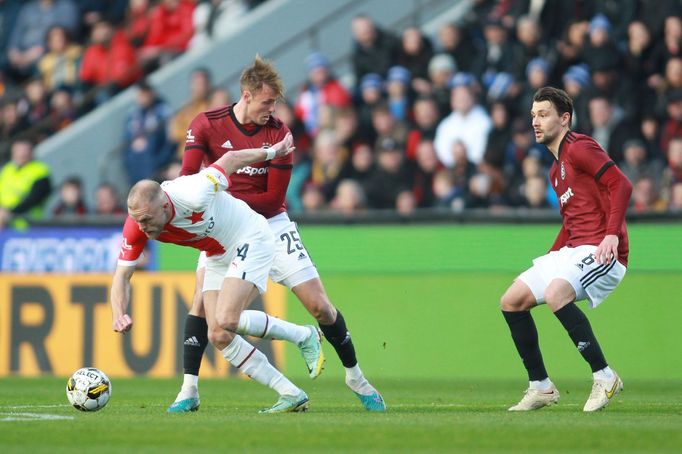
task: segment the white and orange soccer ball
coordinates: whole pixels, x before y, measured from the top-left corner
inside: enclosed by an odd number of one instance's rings
[[[67,398],[72,405],[78,410],[91,412],[101,410],[108,402],[111,395],[111,382],[105,373],[98,369],[93,367],[86,367],[78,370],[68,379],[66,389]]]

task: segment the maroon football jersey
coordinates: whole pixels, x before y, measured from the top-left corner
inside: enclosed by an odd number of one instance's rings
[[[605,172],[615,164],[595,140],[588,136],[569,131],[560,144],[558,156],[550,170],[550,182],[558,197],[566,236],[565,245],[572,247],[583,245],[599,245],[607,234],[614,234],[619,237],[618,260],[626,266],[629,250],[627,230],[625,220],[610,228],[609,223],[614,207],[623,217],[627,206],[627,200],[617,202],[625,206],[613,207],[608,188],[600,179]]]
[[[238,122],[233,111],[233,106],[226,106],[203,112],[195,117],[188,128],[181,172],[183,175],[197,173],[203,164],[207,167],[228,151],[252,148],[260,148],[267,145],[272,145],[282,140],[290,129],[278,119],[271,116],[267,123],[261,126],[251,124],[243,125]],[[236,197],[243,200],[255,211],[269,218],[286,211],[285,197],[291,174],[293,154],[267,161],[255,163],[238,170],[230,176],[230,193]]]

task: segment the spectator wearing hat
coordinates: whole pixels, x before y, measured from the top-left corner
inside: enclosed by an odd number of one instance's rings
[[[418,79],[423,82],[428,80],[428,64],[434,53],[433,46],[430,39],[424,36],[419,28],[413,26],[408,28],[403,32],[402,37],[401,44],[398,50],[396,62],[400,66],[406,68],[413,79]],[[391,75],[387,74],[387,80]]]
[[[377,137],[372,126],[372,109],[383,100],[383,82],[381,76],[375,73],[369,73],[362,77],[359,85],[360,95],[360,103],[358,107],[358,132],[359,138],[369,143],[373,143]]]
[[[328,106],[338,109],[349,107],[351,103],[351,96],[344,86],[333,77],[329,60],[324,54],[316,52],[309,55],[305,61],[308,78],[307,82],[300,92],[294,107],[296,116],[302,121],[308,134],[314,136],[319,128],[319,115],[321,106]]]
[[[462,141],[467,151],[468,160],[477,165],[482,161],[486,146],[488,134],[492,126],[491,120],[484,108],[476,103],[476,96],[474,92],[476,81],[472,74],[459,72],[453,77],[451,83],[451,113],[440,122],[437,128],[434,142],[439,160],[444,166],[451,168],[455,166],[455,162],[452,152],[453,143]]]
[[[604,70],[618,68],[621,62],[621,56],[619,50],[610,35],[611,25],[608,19],[603,15],[595,15],[589,23],[588,34],[588,39],[581,51],[581,58],[588,66],[594,70],[597,68]]]
[[[608,20],[611,28],[610,32],[612,40],[619,45],[624,44],[627,38],[628,25],[635,19],[637,15],[638,3],[647,3],[634,0],[620,0],[616,2],[606,1],[596,1],[595,4],[594,12]]]
[[[409,118],[410,98],[410,87],[411,75],[409,70],[402,66],[395,66],[390,68],[387,75],[386,84],[387,102],[390,112],[397,120],[405,122]]]
[[[405,160],[404,152],[399,143],[389,137],[385,137],[378,145],[377,156],[377,164],[373,173],[369,178],[365,186],[369,207],[376,209],[395,209],[399,194],[405,191],[411,191],[413,183],[413,170],[410,164]]]
[[[590,37],[581,51],[580,58],[590,67],[592,79],[592,86],[591,90],[593,95],[605,96],[625,110],[625,115],[631,118],[636,114],[636,106],[630,93],[628,93],[629,87],[623,84],[617,72],[622,68],[622,54],[610,36],[611,24],[605,15],[595,15],[590,22],[588,32]]]
[[[503,102],[512,103],[519,93],[519,87],[516,83],[512,74],[504,72],[500,72],[491,77],[487,78],[486,91],[486,96],[488,104],[499,102]]]
[[[376,73],[384,78],[389,68],[395,64],[397,52],[399,45],[398,40],[391,34],[377,27],[373,20],[369,17],[365,15],[357,15],[352,21],[351,25],[353,40],[353,46],[352,59],[354,70],[356,83],[362,80],[363,76],[370,73]]]
[[[421,96],[432,96],[436,102],[438,107],[440,117],[444,117],[449,114],[451,110],[450,103],[450,89],[449,84],[458,69],[453,58],[447,54],[436,54],[429,62],[428,69],[430,85],[429,90],[417,91]]]
[[[588,98],[588,94],[590,83],[590,75],[589,70],[586,64],[578,64],[570,67],[562,77],[564,89],[569,95],[573,101],[574,112],[572,116],[572,124],[571,129],[580,133],[586,133],[589,129]]]
[[[542,58],[538,57],[529,61],[526,67],[523,77],[517,80],[523,80],[522,86],[517,105],[518,107],[515,115],[520,116],[524,115],[528,107],[532,105],[534,93],[540,88],[548,85],[550,74],[550,67],[548,61]]]

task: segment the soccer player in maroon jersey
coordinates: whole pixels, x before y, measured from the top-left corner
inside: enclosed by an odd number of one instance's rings
[[[569,131],[574,103],[563,90],[545,86],[535,93],[531,113],[536,141],[547,146],[555,159],[550,170],[550,182],[559,199],[563,225],[554,243],[547,254],[533,260],[533,266],[519,275],[501,298],[501,308],[519,354],[528,373],[530,383],[523,399],[509,411],[525,411],[538,409],[559,402],[559,392],[551,381],[545,368],[539,346],[538,335],[530,310],[540,304],[546,303],[564,327],[578,350],[591,367],[594,381],[592,390],[583,410],[589,412],[603,409],[623,387],[623,381],[608,365],[587,318],[574,302],[587,299],[591,307],[596,307],[618,286],[626,271],[628,252],[628,239],[625,216],[633,186],[606,153],[591,137]]]
[[[293,166],[293,155],[289,155],[266,162],[249,165],[231,175],[230,194],[246,202],[254,211],[265,217],[276,239],[275,257],[270,276],[272,280],[288,287],[317,321],[328,342],[333,346],[346,371],[346,383],[368,411],[383,411],[386,407],[381,394],[367,381],[359,367],[351,337],[341,312],[330,302],[315,266],[301,241],[296,224],[290,221],[286,211],[285,197]],[[240,79],[241,97],[235,105],[210,110],[198,115],[188,127],[181,175],[197,173],[203,164],[208,165],[232,150],[263,147],[279,142],[290,130],[273,115],[276,103],[283,93],[283,84],[273,65],[257,56],[253,64],[244,70]],[[198,374],[203,352],[208,341],[201,291],[204,275],[203,254],[199,261],[197,272],[197,289],[185,324],[184,343],[184,382],[176,400],[169,408],[169,412],[194,411],[198,406]]]

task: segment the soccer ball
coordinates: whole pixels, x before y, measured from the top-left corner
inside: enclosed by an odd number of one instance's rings
[[[78,370],[68,379],[66,387],[66,392],[69,402],[77,409],[83,411],[97,411],[103,408],[108,403],[112,389],[110,381],[106,374],[94,367],[86,367]]]

